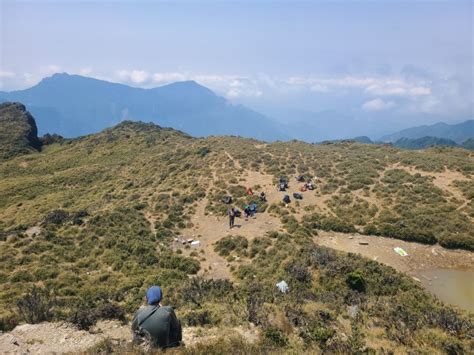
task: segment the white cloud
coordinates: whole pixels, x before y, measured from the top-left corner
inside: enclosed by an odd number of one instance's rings
[[[150,78],[150,74],[143,70],[139,70],[135,69],[130,71],[128,70],[120,70],[116,72],[117,75],[120,81],[127,83],[137,84],[138,85],[147,84]]]
[[[380,98],[376,98],[376,99],[365,102],[362,106],[362,109],[366,111],[377,111],[386,110],[392,108],[396,106],[394,102],[390,101],[384,101]]]
[[[43,77],[45,76],[49,76],[56,73],[61,72],[62,70],[61,66],[55,64],[52,64],[48,65],[40,67],[40,73]]]
[[[79,70],[79,74],[85,76],[90,75],[92,72],[92,68],[90,67],[84,67]]]
[[[166,84],[178,81],[183,81],[188,80],[188,76],[186,73],[172,72],[167,72],[163,73],[154,73],[152,77],[154,83],[159,84]]]
[[[0,78],[12,78],[16,76],[17,75],[13,72],[5,71],[0,71]]]

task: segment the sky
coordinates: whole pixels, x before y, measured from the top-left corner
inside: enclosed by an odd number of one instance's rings
[[[251,1],[70,1],[14,1],[0,0],[0,90],[7,91],[30,87],[55,72],[74,73],[127,84],[138,87],[154,87],[176,81],[195,80],[235,103],[241,103],[284,121],[311,119],[313,113],[337,112],[351,119],[397,127],[438,121],[457,122],[474,117],[473,2],[457,0],[443,1]]]

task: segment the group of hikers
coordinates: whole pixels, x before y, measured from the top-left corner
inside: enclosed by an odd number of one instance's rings
[[[252,217],[256,214],[258,206],[255,202],[248,204],[243,205],[243,211],[246,218]],[[229,228],[232,229],[235,223],[235,217],[241,217],[241,212],[237,209],[232,206],[228,210],[227,214],[229,218]],[[259,196],[260,202],[265,202],[267,201],[265,192],[262,191]],[[248,187],[247,192],[248,195],[253,195],[253,191]],[[227,203],[231,203],[233,199],[226,198]]]
[[[300,189],[301,192],[304,192],[308,190],[315,190],[315,185],[311,179],[306,182],[304,175],[300,175],[295,178],[299,182],[304,182]],[[229,227],[231,230],[234,226],[235,221],[235,217],[240,217],[241,213],[240,211],[233,207],[230,207],[227,212],[229,219]],[[246,218],[253,217],[257,211],[257,207],[256,203],[251,203],[244,206],[243,210]],[[278,190],[284,193],[289,186],[288,179],[284,177],[280,177],[278,184]],[[295,199],[303,200],[303,194],[296,192],[292,194]],[[262,191],[259,196],[261,202],[267,202],[266,194]],[[283,195],[283,202],[288,205],[291,201],[291,200],[289,195]],[[227,195],[224,199],[225,204],[230,204],[232,201],[232,197]],[[246,189],[247,195],[253,195],[254,193],[250,187]]]

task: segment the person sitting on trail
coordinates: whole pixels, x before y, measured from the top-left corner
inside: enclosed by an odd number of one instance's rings
[[[229,228],[231,229],[233,228],[236,214],[234,207],[232,207],[228,210],[229,222]]]
[[[248,195],[253,195],[253,192],[251,188],[250,187],[246,189],[248,190],[246,191]]]
[[[251,215],[250,206],[248,205],[244,205],[244,208],[245,218],[247,218]]]
[[[136,313],[133,319],[132,323],[133,343],[142,344],[154,347],[166,348],[179,346],[182,339],[182,330],[180,321],[178,320],[172,307],[166,306],[162,306],[162,289],[158,286],[151,286],[147,291],[145,299],[146,299],[147,306],[140,308]]]
[[[253,217],[257,211],[258,206],[256,205],[258,204],[253,203],[251,205],[250,203],[249,210],[250,216],[252,216]]]
[[[265,192],[262,191],[260,195],[260,201],[265,202],[267,201],[266,197]]]

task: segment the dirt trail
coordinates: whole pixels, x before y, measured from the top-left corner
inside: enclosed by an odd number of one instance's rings
[[[228,266],[228,262],[214,251],[214,243],[227,235],[238,235],[246,237],[249,240],[262,235],[271,230],[278,230],[282,227],[279,219],[268,214],[257,214],[255,218],[236,218],[234,228],[230,229],[228,223],[228,218],[224,217],[204,214],[205,207],[208,200],[203,200],[198,203],[195,215],[191,217],[191,221],[194,225],[194,227],[183,232],[184,238],[193,238],[200,241],[199,246],[193,247],[187,249],[178,243],[176,246],[184,251],[184,255],[188,255],[195,251],[200,255],[201,269],[199,274],[206,277],[233,279]]]
[[[413,276],[418,271],[436,268],[474,268],[474,253],[467,251],[446,249],[438,245],[428,245],[377,236],[368,236],[356,234],[347,234],[332,232],[319,231],[319,236],[315,238],[315,242],[320,245],[347,252],[357,253],[369,258],[390,266],[397,270]],[[409,255],[402,257],[394,252],[394,247],[402,247]],[[368,243],[367,245],[359,244],[362,243]]]
[[[79,330],[69,323],[50,323],[46,322],[38,324],[25,324],[18,326],[12,331],[8,333],[0,334],[0,352],[3,353],[79,353],[92,350],[96,346],[106,339],[110,340],[114,344],[129,344],[132,338],[130,328],[130,324],[123,325],[117,321],[101,321],[89,332]],[[218,328],[183,327],[183,343],[188,346],[209,341],[223,336],[239,334],[245,338],[250,342],[256,342],[259,336],[258,329],[250,324],[248,327]]]

